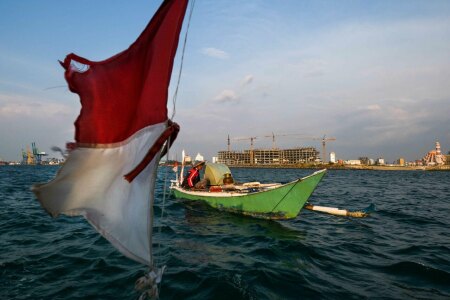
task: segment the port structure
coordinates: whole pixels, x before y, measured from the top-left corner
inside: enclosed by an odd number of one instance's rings
[[[30,149],[29,145],[27,145],[26,150],[22,149],[22,164],[25,165],[30,165],[34,164],[34,157]]]
[[[44,156],[48,156],[48,154],[44,152],[39,151],[37,147],[36,146],[35,141],[34,143],[33,141],[32,146],[33,155],[35,159],[35,164],[41,165],[40,164],[42,163],[42,159]]]
[[[29,145],[26,146],[27,150],[22,149],[22,164],[27,165],[38,165],[42,164],[42,159],[44,156],[48,156],[48,154],[44,152],[39,151],[37,147],[36,146],[35,142],[31,142],[31,151]]]

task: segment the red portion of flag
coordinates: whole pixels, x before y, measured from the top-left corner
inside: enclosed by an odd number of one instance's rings
[[[167,120],[167,104],[168,90],[175,54],[188,0],[168,0],[163,3],[138,39],[126,50],[106,60],[98,62],[93,62],[73,54],[69,54],[61,65],[66,69],[65,76],[71,91],[79,94],[82,107],[80,114],[75,123],[76,128],[75,139],[77,143],[86,144],[102,144],[115,143],[123,141],[144,127],[163,122]],[[72,61],[87,65],[87,70],[83,72],[78,70],[72,63]]]

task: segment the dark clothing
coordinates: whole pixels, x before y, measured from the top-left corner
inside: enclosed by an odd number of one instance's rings
[[[189,170],[188,176],[185,178],[182,184],[182,187],[187,188],[194,188],[196,183],[198,183],[200,180],[200,171],[195,168],[191,168],[193,169]]]

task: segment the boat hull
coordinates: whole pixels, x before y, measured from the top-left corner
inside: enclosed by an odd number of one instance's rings
[[[197,201],[203,201],[212,207],[220,210],[247,215],[254,217],[268,219],[291,219],[297,216],[324,175],[326,170],[320,170],[311,175],[277,187],[264,191],[250,193],[234,192],[214,192],[186,190],[180,187],[172,187],[172,191],[176,198]]]

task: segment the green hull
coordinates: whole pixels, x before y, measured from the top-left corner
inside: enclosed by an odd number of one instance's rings
[[[296,217],[324,175],[326,170],[322,170],[316,172],[311,175],[283,185],[265,191],[249,193],[227,192],[213,192],[185,190],[180,187],[171,187],[176,198],[191,200],[197,200],[204,201],[213,207],[221,210],[267,219],[290,219]]]

